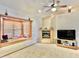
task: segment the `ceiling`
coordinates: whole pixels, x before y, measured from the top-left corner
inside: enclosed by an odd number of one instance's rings
[[[25,15],[30,15],[31,16],[38,15],[38,13],[37,13],[40,8],[42,8],[42,6],[47,5],[53,1],[51,0],[0,0],[0,5],[6,6],[20,13],[23,13]],[[60,0],[61,2],[61,4],[74,5],[78,5],[79,4],[79,0]]]

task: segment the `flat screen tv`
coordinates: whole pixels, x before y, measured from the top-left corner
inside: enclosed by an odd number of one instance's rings
[[[75,30],[57,30],[57,38],[61,39],[74,40],[75,40],[76,35],[75,34]]]

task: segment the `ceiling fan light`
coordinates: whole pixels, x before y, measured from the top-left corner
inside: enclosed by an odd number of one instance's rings
[[[51,11],[55,12],[57,9],[56,8],[52,8]]]

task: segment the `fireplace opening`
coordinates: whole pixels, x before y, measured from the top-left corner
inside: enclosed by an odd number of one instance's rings
[[[42,38],[50,38],[50,31],[48,30],[42,30]]]

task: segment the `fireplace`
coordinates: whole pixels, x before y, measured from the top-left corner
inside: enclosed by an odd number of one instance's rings
[[[42,38],[50,38],[50,31],[48,30],[42,30]]]

